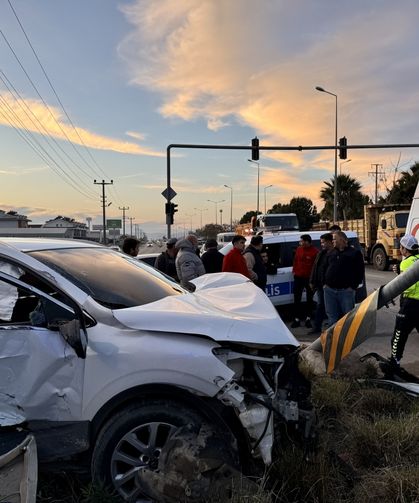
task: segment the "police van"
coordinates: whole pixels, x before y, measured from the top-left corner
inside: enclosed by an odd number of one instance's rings
[[[299,244],[301,235],[306,234],[311,236],[313,245],[320,251],[320,238],[326,231],[301,231],[295,232],[270,233],[263,234],[263,248],[268,254],[268,261],[269,265],[267,277],[266,293],[275,306],[292,304],[294,300],[293,296],[294,280],[292,272],[292,268],[295,252]],[[344,231],[348,238],[349,244],[357,249],[361,250],[356,232],[350,231]],[[357,289],[357,302],[365,297],[365,282]],[[229,243],[219,251],[225,255],[231,250],[233,244]],[[250,242],[250,237],[246,241],[246,247]]]

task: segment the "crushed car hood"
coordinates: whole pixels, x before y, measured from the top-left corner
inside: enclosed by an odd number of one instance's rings
[[[299,343],[285,325],[270,301],[263,291],[240,274],[226,273],[218,273],[203,276],[192,281],[197,286],[195,293],[167,297],[156,302],[140,306],[113,311],[115,318],[126,326],[133,329],[200,335],[206,336],[216,341],[229,341],[237,343],[251,343],[269,345],[286,345],[299,346]]]

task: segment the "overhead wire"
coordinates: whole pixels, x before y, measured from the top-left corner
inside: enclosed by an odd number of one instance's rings
[[[45,77],[64,113],[66,117],[73,129],[92,161],[98,169],[97,173],[81,154],[77,148],[76,151],[81,159],[84,161],[97,176],[103,176],[107,177],[106,173],[102,169],[96,161],[80,135],[78,130],[74,125],[48,75],[38,56],[38,55],[29,38],[10,0],[8,0],[9,5],[24,35],[28,44],[30,47],[34,56],[38,63]]]
[[[95,160],[79,133],[63,104],[45,69],[18,16],[10,0],[8,0],[9,5],[23,33],[30,48],[65,115],[69,123],[94,164],[101,173],[97,176],[107,177],[107,175]],[[1,80],[23,110],[22,102],[29,111],[37,123],[39,123],[44,132],[44,134],[35,126],[40,133],[42,137],[54,151],[57,156],[64,162],[73,175],[76,175],[71,168],[52,146],[48,139],[49,137],[69,160],[73,164],[86,176],[90,179],[90,175],[73,159],[68,154],[33,113],[30,109],[25,100],[17,91],[5,74],[1,72],[9,84],[8,87],[2,78]],[[98,173],[80,152],[61,125],[41,95],[37,87],[26,70],[23,64],[5,35],[1,29],[0,33],[12,54],[43,104],[67,141],[71,145],[73,149],[92,173]],[[23,134],[23,136],[33,150],[45,160],[43,156],[47,155],[53,164],[66,176],[70,179],[71,186],[84,195],[90,198],[86,193],[73,185],[78,183],[72,179],[46,151],[36,140],[31,134],[32,143]],[[120,199],[114,186],[112,186],[116,199]],[[19,99],[10,91],[10,87],[14,90]],[[42,148],[44,154],[39,153],[39,148]],[[35,125],[32,119],[26,114],[33,124]],[[21,128],[24,124],[19,122]],[[17,130],[16,125],[11,125]],[[38,150],[35,146],[33,142],[38,146]],[[30,134],[27,129],[26,135]],[[47,163],[50,167],[52,163]]]
[[[52,112],[50,108],[41,95],[38,90],[36,86],[21,62],[19,58],[5,35],[0,28],[0,35],[1,35],[11,51],[22,70],[31,84],[33,88],[52,118],[59,128],[62,133],[66,138],[71,146],[77,151],[74,145],[61,125]],[[89,174],[73,159],[69,155],[60,145],[60,150],[65,154],[78,169],[88,177],[91,178],[91,174]],[[51,137],[51,134],[48,135]]]
[[[61,155],[54,146],[52,142],[65,154],[66,153],[60,146],[56,139],[50,135],[42,123],[32,111],[26,102],[1,69],[0,72],[0,80],[15,100],[18,105],[37,131],[40,133],[41,137],[55,153],[63,164],[71,171],[71,168],[65,159]],[[19,121],[22,128],[28,131],[23,122]],[[41,144],[34,136],[33,139],[39,146]],[[55,164],[57,165],[56,161],[44,150]],[[90,190],[92,194],[96,193],[92,190]],[[63,173],[69,176],[64,170]],[[46,133],[47,134],[42,133],[41,129]],[[78,183],[73,180],[73,183]]]
[[[36,139],[32,133],[32,132],[25,128],[23,123],[4,98],[0,94],[0,103],[3,103],[3,110],[0,109],[0,115],[15,129],[18,134],[32,149],[63,181],[69,185],[83,196],[93,200],[96,198],[82,191],[71,178],[50,155]],[[18,128],[10,117],[10,116],[14,117],[14,120],[21,126]],[[68,178],[68,180],[60,176],[61,174]],[[8,109],[9,113],[5,110]],[[56,168],[52,165],[55,164]],[[48,159],[50,159],[50,163]]]

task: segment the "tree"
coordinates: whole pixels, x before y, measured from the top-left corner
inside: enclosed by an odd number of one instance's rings
[[[385,204],[411,204],[415,190],[419,180],[419,163],[415,162],[409,169],[411,171],[402,171],[398,180],[396,180],[391,188],[387,190],[387,195],[379,199],[379,202]]]
[[[314,222],[318,222],[321,216],[317,213],[317,209],[311,200],[305,197],[295,197],[290,200],[289,206],[289,212],[297,215],[299,223],[300,230],[307,230],[311,229]]]
[[[337,220],[346,220],[350,219],[363,218],[363,206],[371,202],[369,196],[361,193],[361,184],[356,180],[347,174],[342,174],[337,176]],[[320,197],[325,201],[325,205],[320,214],[321,218],[325,220],[333,220],[334,184],[334,176],[330,182],[324,181],[326,186],[321,189],[320,193]]]
[[[277,203],[266,213],[270,214],[277,213],[279,214],[284,213],[294,213],[298,216],[299,225],[301,230],[307,230],[311,229],[313,223],[319,221],[320,216],[317,212],[317,208],[313,204],[311,200],[305,197],[293,197],[288,204]]]
[[[251,219],[252,217],[257,215],[257,214],[257,212],[252,210],[245,213],[240,220],[239,224],[250,223],[251,221]],[[261,214],[261,212],[258,213],[259,214]]]

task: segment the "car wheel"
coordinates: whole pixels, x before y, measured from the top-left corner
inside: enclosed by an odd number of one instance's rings
[[[389,265],[389,261],[385,251],[383,248],[376,248],[373,253],[373,262],[374,268],[380,271],[385,271],[388,269]]]
[[[94,481],[99,481],[113,488],[123,500],[133,502],[147,502],[165,500],[164,495],[167,491],[172,492],[173,488],[167,486],[166,482],[173,478],[173,469],[183,470],[182,466],[172,466],[180,459],[179,463],[185,465],[178,453],[167,462],[168,454],[164,453],[166,462],[162,465],[161,458],[162,452],[173,436],[178,441],[183,435],[186,439],[191,431],[199,431],[205,423],[199,414],[175,402],[164,400],[132,405],[120,411],[103,426],[95,442],[92,459],[92,476]],[[225,459],[219,461],[230,465],[234,464],[234,457],[229,453],[234,452],[231,445],[224,443],[221,449],[217,449]],[[176,487],[186,486],[187,482],[179,482],[179,473],[176,473]],[[147,475],[160,477],[158,481],[147,479]],[[193,463],[198,467],[200,462],[198,455]],[[190,463],[190,452],[187,459]],[[162,487],[158,485],[163,480]],[[182,473],[180,479],[184,478]]]

